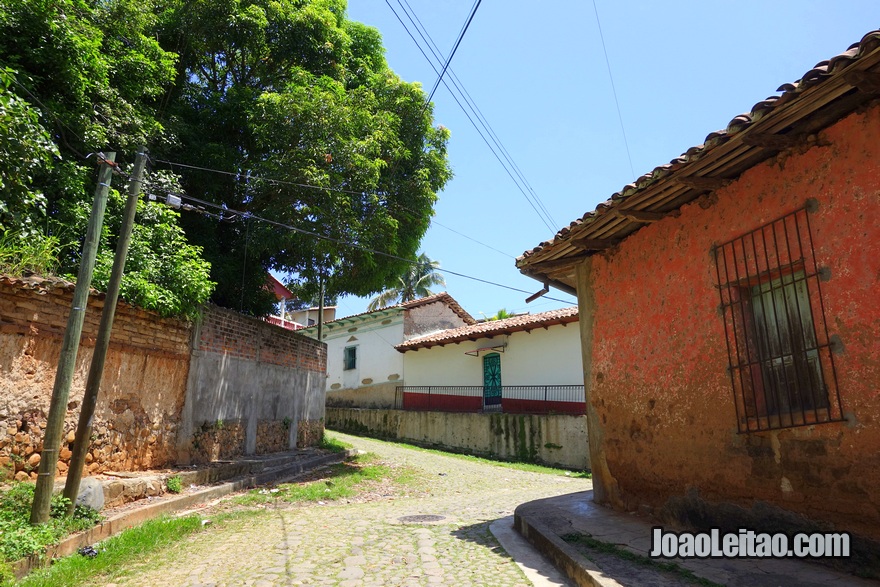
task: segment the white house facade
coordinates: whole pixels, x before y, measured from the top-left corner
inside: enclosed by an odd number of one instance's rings
[[[323,325],[323,340],[327,345],[327,405],[385,408],[394,407],[396,388],[405,383],[404,356],[394,347],[406,340],[475,323],[474,319],[447,292],[377,310],[338,319]],[[313,338],[317,338],[317,326],[300,331]]]
[[[517,316],[502,320],[478,323],[410,339],[395,346],[402,355],[406,386],[404,391],[410,404],[397,406],[407,408],[481,410],[490,409],[493,404],[504,401],[504,411],[528,411],[535,410],[580,412],[583,408],[583,377],[577,307],[572,307],[531,315]],[[430,406],[425,403],[428,399],[417,394],[432,394]]]

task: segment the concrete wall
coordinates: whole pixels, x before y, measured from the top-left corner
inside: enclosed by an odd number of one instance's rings
[[[406,340],[436,332],[464,326],[465,321],[445,303],[441,301],[434,302],[409,308],[405,312],[405,322],[404,335]]]
[[[583,380],[578,325],[574,323],[536,329],[529,332],[519,332],[471,341],[409,351],[403,354],[406,384],[415,386],[434,385],[470,386],[483,384],[483,353],[476,357],[465,353],[476,349],[507,344],[501,353],[502,385],[580,385]]]
[[[326,405],[338,407],[390,408],[395,406],[396,389],[398,385],[403,385],[403,380],[363,385],[357,388],[332,390],[326,393]]]
[[[329,428],[445,448],[452,450],[513,460],[542,463],[580,470],[590,469],[588,454],[586,422],[585,416],[486,414],[402,411],[327,407],[325,425]]]
[[[160,318],[151,313],[120,303],[117,308],[101,391],[93,422],[94,438],[86,460],[88,472],[133,470],[160,467],[175,461],[175,445],[185,393],[189,366],[190,326],[180,321]],[[73,294],[73,285],[61,280],[44,280],[36,277],[17,279],[0,276],[0,479],[14,475],[20,480],[35,478],[61,345]],[[58,470],[62,475],[67,471],[75,429],[103,306],[103,296],[93,293],[89,299],[64,428]]]
[[[710,504],[728,502],[747,509],[760,502],[880,540],[880,305],[877,294],[880,283],[880,142],[880,108],[874,107],[836,123],[803,149],[783,153],[743,173],[737,181],[682,209],[680,218],[667,218],[644,228],[607,254],[594,256],[579,269],[580,308],[589,308],[593,317],[585,322],[583,314],[585,382],[598,436],[591,436],[597,497],[632,509],[644,505],[662,511],[675,510],[685,496],[694,503],[679,514],[686,518],[698,510],[706,522]],[[809,214],[816,259],[829,278],[820,285],[829,334],[841,338],[834,359],[845,421],[760,432],[738,433],[712,246],[730,240],[803,206],[808,197],[818,199],[818,210]]]
[[[323,418],[326,359],[324,345],[304,336],[225,309],[208,307],[194,333],[188,385],[177,445],[179,463],[211,461],[234,454],[250,454],[293,448],[299,443],[313,444],[319,440],[320,423]]]

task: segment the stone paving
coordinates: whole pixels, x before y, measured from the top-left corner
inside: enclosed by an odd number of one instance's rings
[[[489,531],[490,522],[511,514],[519,504],[532,500],[591,489],[589,479],[526,472],[395,446],[389,443],[332,433],[355,447],[379,455],[383,460],[416,468],[429,481],[428,490],[412,496],[381,495],[365,503],[330,502],[321,504],[283,506],[269,510],[263,515],[231,522],[218,529],[199,534],[176,548],[133,567],[125,577],[105,587],[168,585],[192,587],[265,587],[307,585],[358,587],[453,585],[463,587],[474,586],[525,587],[531,584]],[[406,516],[443,516],[442,520],[410,524],[399,519]]]

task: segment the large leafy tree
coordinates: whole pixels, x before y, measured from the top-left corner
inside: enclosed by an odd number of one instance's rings
[[[0,227],[11,230],[30,240],[51,234],[51,241],[60,243],[59,272],[76,274],[94,186],[96,157],[85,157],[93,151],[118,151],[117,161],[125,162],[141,144],[162,145],[174,140],[161,122],[163,98],[175,81],[175,53],[162,49],[156,38],[157,4],[149,0],[31,0],[25,1],[0,0],[0,66],[6,66],[0,78],[0,102],[4,116],[0,126],[0,170],[4,179],[0,188]],[[141,203],[122,289],[124,298],[167,315],[193,315],[213,287],[199,249],[186,242],[174,211],[158,209],[156,204]],[[105,287],[120,224],[121,196],[113,190],[93,285]],[[124,177],[115,177],[112,182],[119,191],[124,189]]]
[[[303,297],[316,298],[322,283],[327,295],[352,294],[367,295],[381,290],[406,268],[406,263],[393,257],[412,258],[427,227],[436,196],[450,176],[445,150],[449,131],[431,126],[431,110],[419,85],[402,82],[385,63],[379,32],[374,29],[345,19],[345,0],[203,0],[172,3],[164,15],[163,44],[180,47],[177,84],[169,105],[181,147],[168,151],[168,157],[195,166],[234,172],[234,176],[194,170],[182,170],[186,192],[196,197],[260,216],[300,230],[274,226],[240,215],[225,222],[189,217],[184,224],[191,238],[205,247],[218,287],[215,298],[219,303],[255,313],[266,313],[272,299],[256,295],[268,269],[289,273]]]
[[[448,130],[433,127],[431,110],[419,85],[402,82],[386,65],[378,31],[346,19],[343,0],[0,0],[0,65],[15,82],[1,80],[0,102],[13,119],[0,122],[0,154],[5,154],[0,212],[2,225],[38,226],[60,240],[62,272],[74,273],[95,175],[94,159],[84,159],[91,152],[114,149],[123,162],[130,161],[137,146],[146,144],[154,157],[232,173],[226,175],[175,166],[182,182],[154,184],[154,192],[184,194],[244,212],[215,218],[192,213],[166,214],[142,205],[131,251],[130,272],[122,292],[129,300],[178,312],[178,302],[197,304],[216,281],[215,303],[257,314],[267,313],[274,301],[265,289],[267,269],[289,274],[304,298],[316,298],[322,285],[328,297],[346,293],[367,295],[381,290],[407,267],[399,258],[413,258],[430,219],[436,195],[451,175],[445,153]],[[117,228],[112,204],[105,244],[112,248]],[[194,261],[201,255],[212,263],[210,280],[203,272],[208,266]],[[267,218],[297,230],[270,225],[251,216]],[[100,285],[103,264],[100,259],[95,281]],[[186,230],[186,243],[177,228],[179,222]],[[196,281],[175,278],[190,273]]]
[[[409,265],[405,272],[398,276],[395,284],[372,299],[367,307],[370,311],[397,303],[410,301],[435,294],[430,288],[434,286],[445,286],[445,280],[439,271],[439,261],[432,260],[422,252],[414,262]]]

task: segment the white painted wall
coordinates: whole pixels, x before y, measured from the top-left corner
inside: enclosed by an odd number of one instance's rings
[[[355,388],[403,380],[403,356],[394,349],[394,345],[403,342],[403,318],[402,314],[390,318],[391,323],[384,325],[380,322],[390,319],[388,316],[343,328],[338,332],[329,333],[324,337],[327,348],[327,390]],[[351,370],[344,370],[344,349],[349,346],[357,346],[357,367]],[[364,383],[365,379],[373,381]],[[357,328],[352,332],[348,331]]]
[[[580,347],[579,324],[575,322],[565,325],[554,325],[547,329],[539,328],[529,332],[515,332],[510,335],[446,345],[406,352],[403,356],[403,374],[407,385],[442,385],[459,386],[483,384],[482,358],[485,353],[481,352],[479,358],[465,354],[466,351],[508,343],[501,355],[502,385],[584,385]]]

